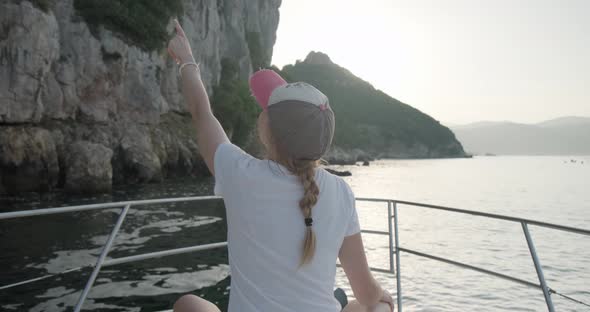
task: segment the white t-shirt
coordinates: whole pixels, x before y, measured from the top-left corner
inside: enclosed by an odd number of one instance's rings
[[[231,284],[229,306],[229,312],[277,312],[290,311],[321,312],[340,311],[340,306],[333,296],[337,257],[344,237],[358,233],[360,229],[353,193],[345,181],[321,168],[316,169],[315,179],[320,191],[317,203],[312,209],[313,229],[317,238],[315,256],[309,264],[299,267],[305,231],[304,217],[298,204],[303,195],[303,188],[298,178],[276,162],[254,158],[233,144],[225,143],[218,147],[214,158],[215,184],[215,194],[223,196],[227,212],[229,257],[231,272]]]

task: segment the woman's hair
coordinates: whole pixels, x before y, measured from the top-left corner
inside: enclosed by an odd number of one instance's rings
[[[319,189],[315,180],[315,169],[318,165],[319,161],[315,160],[300,160],[286,159],[283,163],[289,171],[298,177],[303,186],[304,194],[299,202],[299,206],[303,214],[306,228],[305,238],[303,243],[302,254],[300,265],[304,265],[310,262],[314,257],[316,245],[316,238],[312,228],[311,220],[312,216],[312,209],[317,202],[319,194]]]
[[[292,174],[297,176],[303,188],[303,196],[298,203],[303,216],[302,220],[306,228],[305,235],[302,247],[302,256],[300,262],[300,266],[307,264],[313,259],[316,247],[316,237],[312,227],[312,210],[318,200],[320,190],[315,180],[315,170],[319,165],[321,160],[296,159],[285,146],[293,140],[293,136],[283,136],[283,140],[277,139],[277,135],[281,132],[276,122],[269,122],[269,129],[270,131],[268,139],[271,146],[266,147],[273,149],[270,152],[275,161],[282,165]]]
[[[332,141],[334,130],[334,114],[328,104],[327,97],[310,85],[303,83],[293,83],[286,86],[278,92],[274,92],[273,96],[280,99],[284,95],[287,99],[274,103],[267,108],[268,118],[268,127],[269,131],[267,140],[271,143],[274,160],[286,167],[291,173],[298,177],[303,187],[303,195],[299,202],[299,206],[303,215],[303,224],[306,228],[305,236],[302,246],[302,255],[300,266],[310,263],[314,257],[316,246],[316,238],[313,229],[312,209],[317,203],[320,191],[315,180],[315,170],[321,158],[327,151]],[[300,97],[308,97],[310,101],[301,101]]]

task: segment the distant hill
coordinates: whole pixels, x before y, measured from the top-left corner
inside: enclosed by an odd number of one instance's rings
[[[374,157],[403,158],[462,157],[466,155],[461,145],[450,130],[431,117],[408,105],[403,103],[376,89],[369,83],[354,75],[348,70],[333,63],[327,55],[319,52],[311,52],[303,62],[298,61],[295,65],[286,65],[281,72],[288,81],[305,81],[314,85],[328,96],[332,107],[336,115],[336,123],[335,146],[347,150],[359,149]]]
[[[590,155],[590,117],[563,117],[534,124],[523,124],[508,122],[480,122],[464,125],[450,127],[468,153],[478,154],[490,153],[508,155]]]

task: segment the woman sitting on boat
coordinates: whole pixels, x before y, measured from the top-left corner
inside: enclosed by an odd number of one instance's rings
[[[215,193],[223,196],[227,213],[229,261],[231,272],[229,311],[267,311],[271,312],[292,311],[318,312],[341,311],[342,307],[333,295],[337,257],[347,276],[356,299],[344,307],[344,311],[393,311],[392,296],[380,286],[370,272],[364,250],[353,194],[346,182],[318,167],[319,159],[327,152],[334,134],[334,114],[325,95],[311,85],[302,82],[286,83],[275,71],[263,70],[254,73],[250,80],[251,91],[262,108],[257,124],[259,137],[266,150],[267,159],[261,160],[253,157],[231,143],[213,113],[188,41],[180,24],[176,21],[176,36],[170,41],[168,49],[174,60],[179,64],[183,94],[197,130],[197,141],[201,155],[215,178]],[[220,311],[213,303],[193,295],[184,295],[174,305],[175,312]]]

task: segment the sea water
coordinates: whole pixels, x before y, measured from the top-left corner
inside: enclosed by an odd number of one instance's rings
[[[467,159],[404,160],[378,160],[367,166],[339,166],[334,169],[351,171],[352,176],[344,177],[358,197],[390,198],[514,216],[590,229],[590,156],[498,156]],[[41,281],[0,291],[0,309],[8,311],[66,311],[72,309],[91,271],[88,267],[76,272],[58,274],[64,270],[94,263],[117,217],[118,209],[102,210],[0,221],[0,284],[3,285],[38,276],[57,274]],[[97,311],[154,311],[170,309],[175,299],[183,293],[194,293],[226,307],[229,288],[229,271],[226,249],[216,249],[103,268],[85,304],[86,309]],[[520,224],[398,204],[399,238],[402,247],[470,264],[536,283],[537,277]],[[403,300],[405,311],[546,311],[541,290],[401,252],[400,259]],[[225,214],[221,203],[213,201],[132,207],[110,253],[110,258],[226,240]],[[587,302],[590,296],[590,237],[530,225],[530,230],[549,285],[554,290]],[[60,193],[36,194],[0,200],[3,211],[136,199],[208,195],[212,193],[212,179],[178,179],[159,184],[119,187],[112,194],[93,197],[74,197]],[[359,216],[363,229],[387,230],[386,204],[357,202]],[[389,266],[387,236],[363,234],[370,266],[385,268]],[[553,300],[558,311],[583,311],[588,308],[553,294]],[[395,276],[375,273],[383,286],[395,293]],[[340,271],[335,283],[351,294],[345,275]]]

